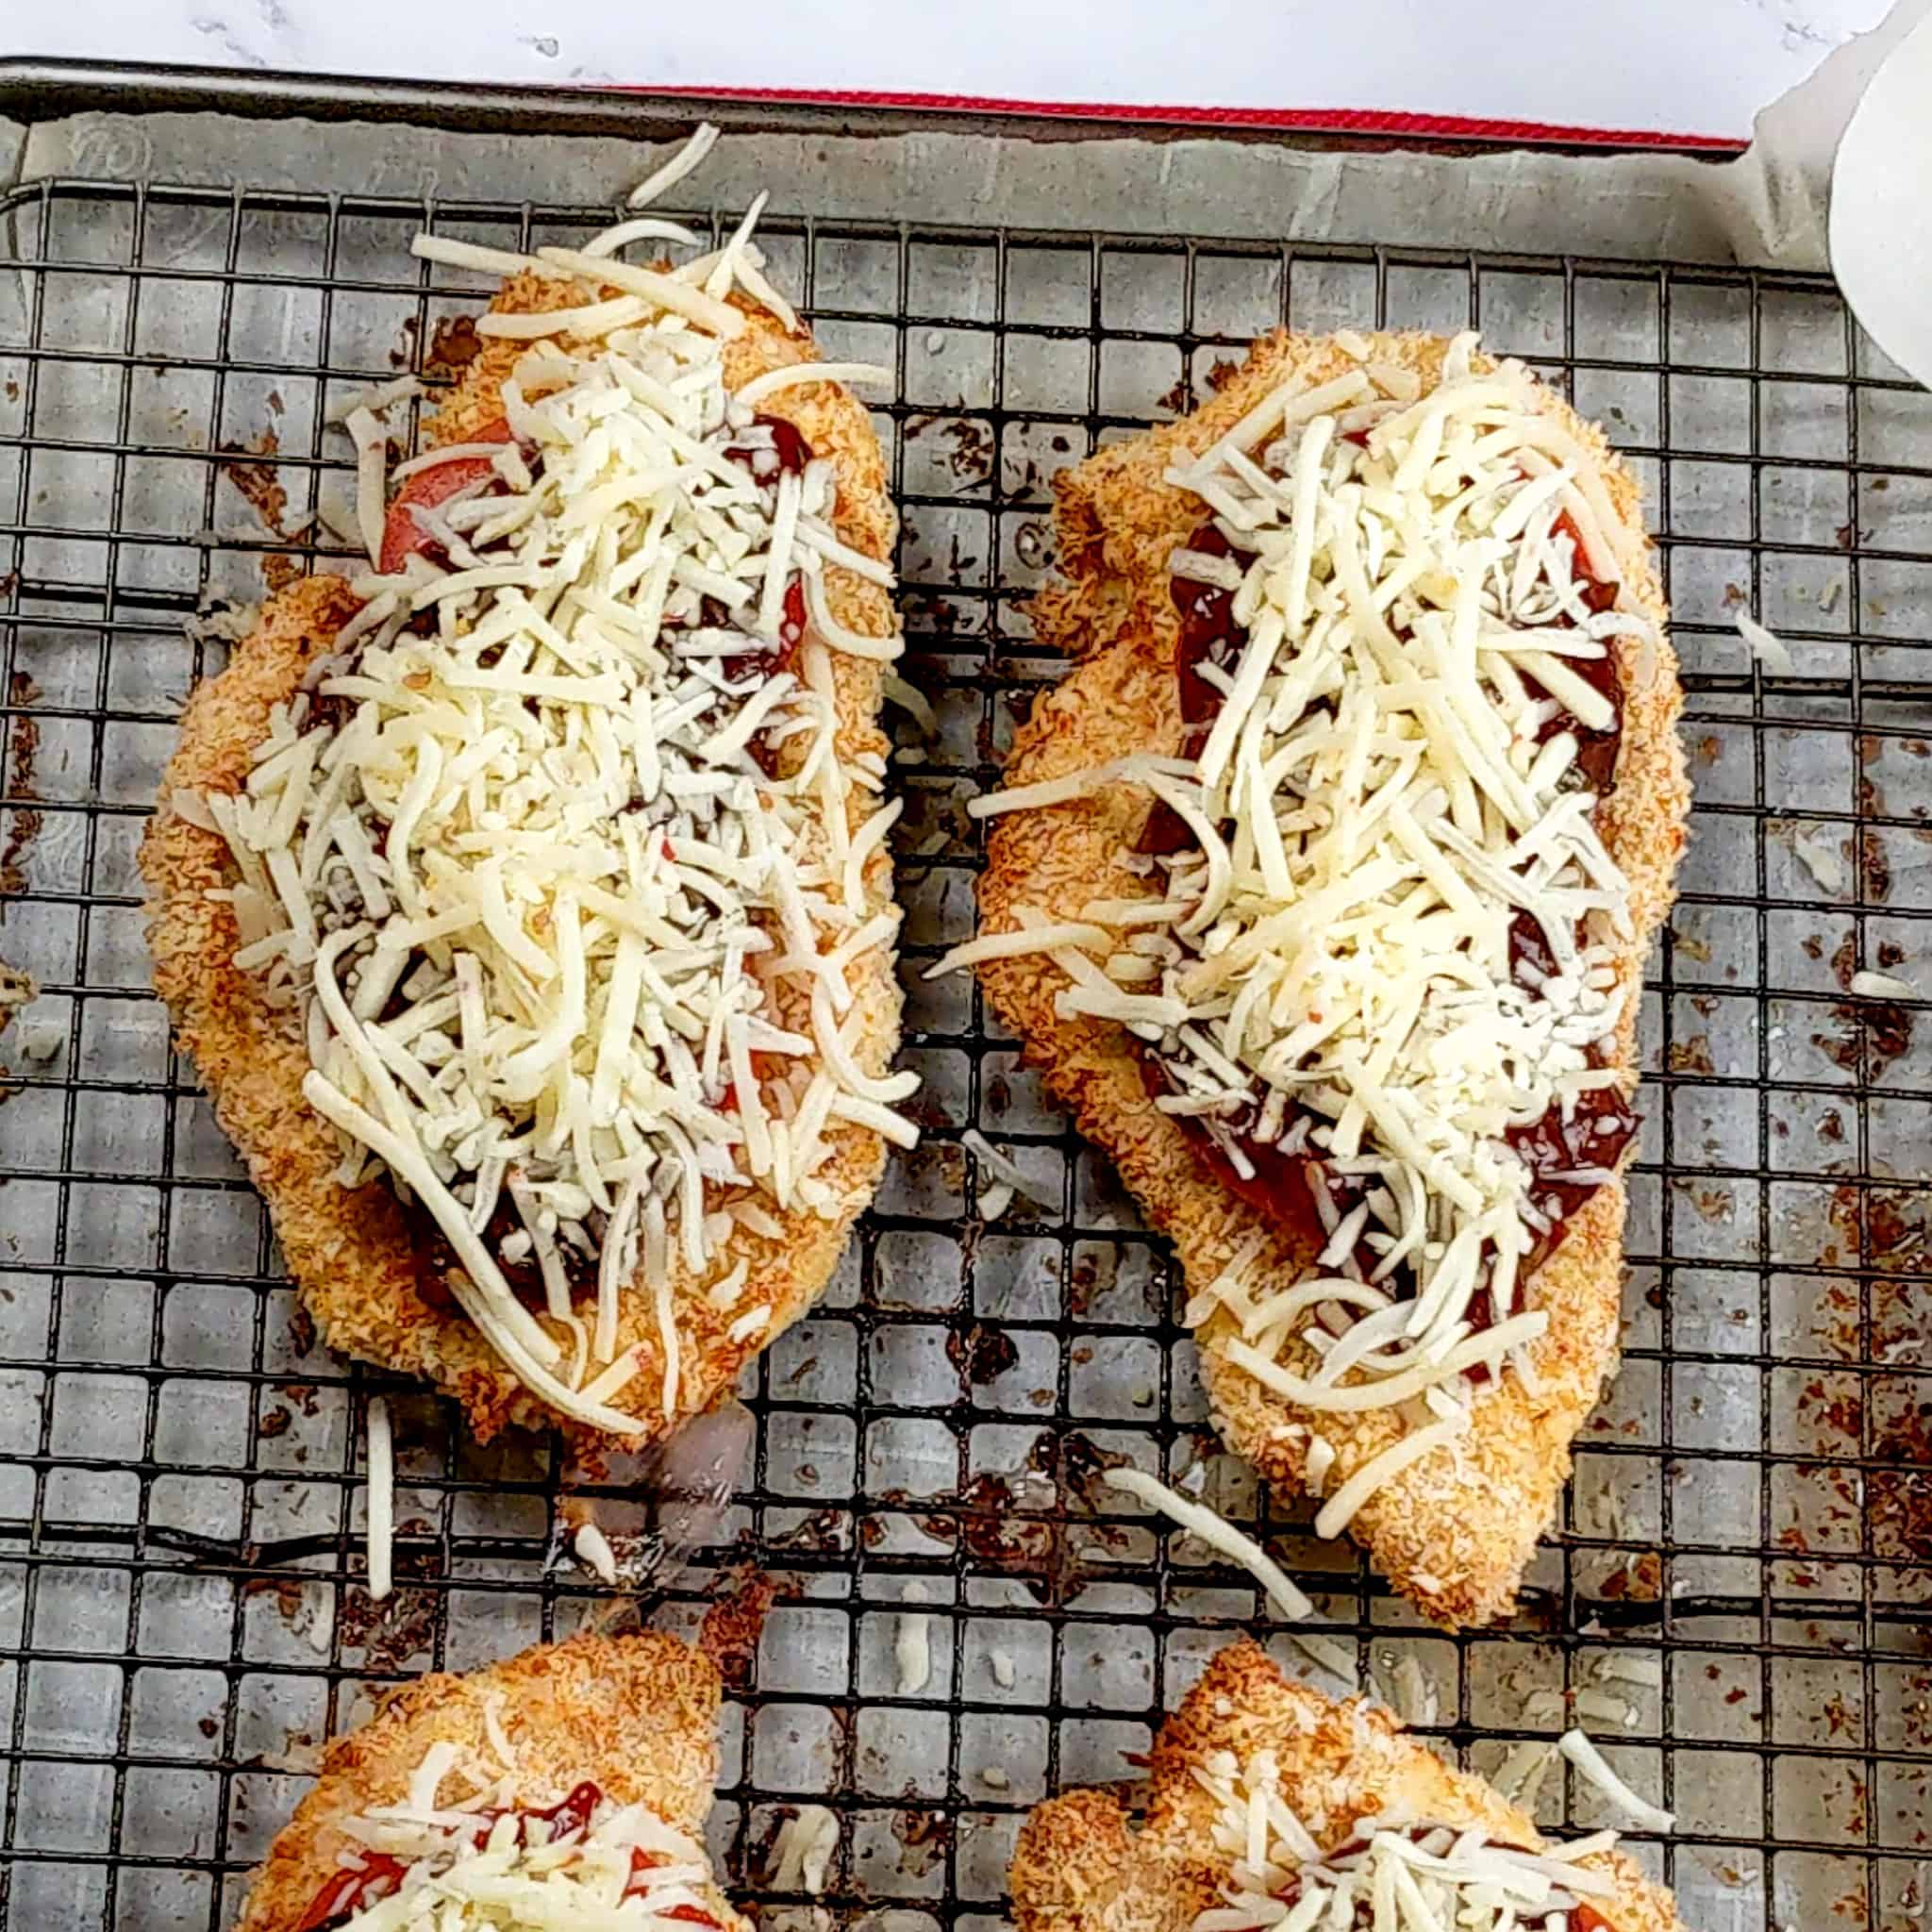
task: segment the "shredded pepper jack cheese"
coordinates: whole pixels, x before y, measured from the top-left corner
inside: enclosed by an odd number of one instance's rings
[[[891,569],[837,538],[834,466],[784,440],[724,382],[721,341],[744,321],[723,298],[739,280],[764,288],[746,225],[721,254],[673,275],[558,249],[492,264],[583,280],[581,303],[538,315],[486,314],[479,330],[528,342],[503,391],[506,440],[430,452],[407,470],[464,463],[462,487],[400,498],[425,541],[385,544],[380,425],[352,415],[371,560],[403,550],[355,586],[367,600],[291,705],[276,707],[243,789],[203,801],[238,864],[239,962],[299,1003],[312,1066],[304,1093],[342,1136],[345,1185],[383,1171],[431,1219],[453,1257],[449,1289],[525,1385],[564,1415],[621,1434],[643,1427],[610,1402],[639,1370],[635,1350],[617,1351],[619,1298],[637,1285],[657,1309],[667,1417],[679,1387],[675,1292],[699,1291],[728,1312],[746,1274],[716,1264],[735,1226],[773,1231],[773,1210],[837,1214],[847,1205],[821,1171],[840,1125],[859,1123],[906,1144],[914,1135],[894,1109],[917,1078],[869,1074],[858,1060],[853,968],[894,936],[896,916],[874,904],[874,861],[899,808],[881,803],[875,760],[848,764],[838,752],[829,652],[890,658],[899,645],[840,625],[824,593],[832,570],[890,586]],[[764,376],[759,400],[787,382],[879,374],[849,365],[807,365]],[[523,1305],[505,1265],[541,1274],[544,1321]],[[424,237],[418,254],[466,260],[470,245]],[[575,1291],[594,1275],[594,1310]]]
[[[1237,1179],[1254,1178],[1253,1152],[1302,1161],[1325,1241],[1315,1267],[1298,1281],[1258,1278],[1259,1235],[1190,1307],[1195,1325],[1224,1307],[1240,1326],[1225,1355],[1285,1399],[1317,1412],[1400,1408],[1408,1431],[1332,1495],[1318,1526],[1336,1535],[1376,1488],[1469,1426],[1474,1376],[1528,1365],[1548,1315],[1523,1306],[1522,1278],[1563,1216],[1554,1186],[1584,1191],[1610,1180],[1626,1128],[1605,1118],[1626,1076],[1607,1061],[1627,998],[1615,960],[1631,929],[1627,885],[1594,824],[1597,787],[1579,766],[1579,737],[1619,728],[1600,674],[1619,638],[1649,638],[1608,538],[1618,526],[1594,458],[1553,419],[1520,364],[1476,372],[1468,335],[1451,343],[1436,385],[1365,361],[1316,388],[1292,376],[1167,483],[1196,495],[1215,543],[1178,546],[1171,572],[1231,599],[1225,644],[1193,668],[1214,704],[1181,757],[1138,756],[975,802],[975,814],[1050,808],[1124,780],[1143,787],[1176,829],[1169,845],[1135,857],[1152,896],[1095,903],[957,948],[938,968],[1044,952],[1067,977],[1058,1011],[1118,1020],[1161,1072],[1157,1106],[1208,1138]],[[1560,1136],[1561,1158],[1536,1167],[1517,1143],[1538,1130]],[[1524,962],[1524,926],[1543,966]]]

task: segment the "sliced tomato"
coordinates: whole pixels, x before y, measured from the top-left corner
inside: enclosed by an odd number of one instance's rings
[[[434,508],[470,486],[495,475],[491,459],[472,456],[435,465],[408,476],[388,508],[378,568],[386,575],[399,572],[409,556],[429,546],[433,541],[409,512],[412,505]],[[508,422],[499,419],[474,432],[466,441],[481,442],[507,442],[511,440]]]

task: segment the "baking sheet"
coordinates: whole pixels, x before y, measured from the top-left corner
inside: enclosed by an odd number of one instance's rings
[[[1823,265],[1812,158],[1803,163],[1804,192],[1774,188],[1762,155],[1724,161],[1649,154],[1581,157],[1510,150],[1455,155],[1193,138],[1155,141],[1085,130],[1070,140],[1006,131],[994,121],[984,133],[920,132],[901,135],[727,134],[696,184],[708,206],[742,208],[760,189],[772,189],[774,210],[851,219],[1058,227],[1077,208],[1080,227],[1147,235],[1209,235],[1630,256],[1651,259]],[[610,203],[650,170],[646,142],[543,134],[468,134],[399,125],[333,126],[196,114],[135,115],[105,110],[34,126],[22,141],[18,178],[158,179],[378,194],[575,203]]]
[[[1675,1806],[1680,1836],[1636,1843],[1695,1924],[1903,1928],[1921,1898],[1931,1589],[1919,1370],[1927,1030],[1909,1005],[1879,1015],[1849,1001],[1858,964],[1924,978],[1932,688],[1926,402],[1856,337],[1827,287],[1773,275],[1525,259],[1517,251],[1560,246],[1722,260],[1734,242],[1692,163],[1490,158],[1469,164],[1193,143],[727,141],[714,208],[733,209],[755,179],[793,184],[769,241],[778,279],[808,292],[827,352],[882,359],[900,373],[879,419],[905,507],[908,674],[929,690],[940,727],[929,742],[901,722],[898,841],[909,952],[924,956],[970,931],[974,840],[965,806],[1052,666],[1029,652],[1024,603],[1047,557],[1045,486],[1094,442],[1171,412],[1284,311],[1311,328],[1369,321],[1454,328],[1477,311],[1491,344],[1573,372],[1576,403],[1633,453],[1665,535],[1687,672],[1696,838],[1646,1005],[1643,1165],[1633,1189],[1627,1364],[1580,1446],[1561,1544],[1540,1557],[1516,1629],[1452,1641],[1422,1629],[1305,1515],[1261,1497],[1208,1429],[1171,1280],[1106,1171],[976,1020],[970,987],[908,975],[927,1143],[895,1165],[831,1294],[747,1379],[760,1422],[753,1477],[730,1526],[780,1586],[728,1726],[725,1792],[713,1825],[735,1875],[761,1886],[778,1817],[833,1792],[844,1830],[828,1908],[843,1921],[891,1911],[893,1932],[993,1921],[1024,1808],[1048,1789],[1122,1775],[1164,1709],[1231,1631],[1257,1620],[1288,1667],[1341,1689],[1271,1624],[1253,1591],[1136,1523],[1091,1481],[1096,1451],[1197,1484],[1238,1518],[1259,1517],[1351,1655],[1357,1687],[1408,1701],[1448,1749],[1492,1772],[1524,1734],[1554,1735],[1606,1657],[1657,1658],[1660,1687],[1610,1686],[1630,1725],[1591,1722],[1638,1788]],[[436,1664],[462,1667],[606,1612],[603,1596],[554,1559],[550,1449],[524,1439],[486,1453],[419,1391],[392,1396],[399,1422],[404,1588],[372,1607],[358,1580],[359,1414],[371,1381],[313,1343],[284,1284],[254,1197],[146,993],[132,863],[142,817],[195,672],[221,661],[223,613],[266,588],[310,508],[347,509],[349,452],[319,417],[344,391],[458,344],[479,280],[438,270],[433,291],[406,252],[423,196],[503,199],[450,223],[476,240],[512,240],[527,202],[608,200],[648,165],[641,149],[103,115],[35,132],[29,163],[119,180],[228,180],[209,194],[16,196],[19,258],[67,273],[0,273],[0,632],[12,706],[0,834],[25,894],[0,904],[0,951],[50,989],[28,1017],[56,1050],[43,1061],[0,1041],[0,1644],[7,1646],[6,1924],[152,1927],[228,1915],[324,1737],[367,1708],[370,1684]],[[1061,1203],[984,1225],[958,1133],[977,1124]],[[1766,683],[1736,639],[1740,604],[1791,638],[1795,675]],[[932,1622],[933,1673],[901,1694],[895,1643],[909,1585]],[[1588,1787],[1552,1774],[1538,1806],[1550,1826],[1611,1823]],[[701,1570],[658,1614],[693,1626],[711,1575]],[[1294,232],[1293,247],[1172,238]],[[1440,253],[1508,236],[1512,259]]]

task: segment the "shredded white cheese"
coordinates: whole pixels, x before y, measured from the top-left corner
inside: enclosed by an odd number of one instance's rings
[[[933,739],[938,733],[938,717],[932,703],[917,686],[896,672],[887,672],[882,678],[882,694],[885,701],[906,711],[915,722],[923,738]]]
[[[1614,1724],[1624,1728],[1635,1728],[1639,1715],[1628,1700],[1599,1688],[1586,1686],[1575,1690],[1573,1698],[1573,1708],[1578,1717]]]
[[[924,975],[929,978],[991,959],[1012,958],[1053,949],[1107,945],[1112,938],[1108,929],[1086,922],[1066,922],[1056,924],[1047,923],[1015,932],[983,936],[949,950]]]
[[[1316,1519],[1317,1533],[1326,1539],[1341,1535],[1363,1503],[1398,1472],[1460,1436],[1468,1427],[1468,1410],[1462,1410],[1451,1419],[1413,1430],[1361,1465],[1324,1506]]]
[[[750,379],[739,391],[740,400],[754,408],[785,389],[819,382],[852,384],[889,384],[892,379],[892,371],[881,365],[859,362],[802,362],[781,365]]]
[[[894,1651],[897,1673],[897,1693],[901,1696],[914,1696],[926,1689],[931,1677],[930,1613],[910,1610],[898,1617]],[[918,1582],[908,1583],[902,1596],[907,1604],[925,1601],[927,1591]]]
[[[1368,1927],[1374,1932],[1566,1932],[1580,1904],[1606,1900],[1616,1890],[1612,1874],[1588,1862],[1610,1848],[1616,1835],[1603,1832],[1567,1845],[1525,1848],[1496,1841],[1474,1821],[1451,1823],[1393,1811],[1330,1827],[1321,1812],[1305,1822],[1287,1802],[1275,1753],[1258,1749],[1244,1761],[1222,1748],[1190,1766],[1194,1779],[1216,1802],[1212,1839],[1224,1870],[1217,1903],[1196,1914],[1190,1932],[1335,1932],[1335,1928]],[[1316,1829],[1338,1841],[1323,1849]]]
[[[1206,1506],[1190,1500],[1144,1472],[1118,1466],[1104,1472],[1104,1480],[1163,1513],[1209,1548],[1247,1570],[1286,1620],[1297,1621],[1311,1614],[1314,1606],[1264,1549]]]
[[[1601,1679],[1625,1682],[1659,1690],[1665,1681],[1663,1659],[1657,1656],[1610,1652],[1604,1655],[1598,1664],[1596,1674]]]
[[[384,483],[387,461],[387,429],[370,410],[358,408],[350,411],[345,423],[358,454],[356,510],[358,528],[373,567],[380,561],[384,528]]]
[[[1598,1791],[1643,1829],[1666,1835],[1674,1829],[1674,1815],[1647,1802],[1618,1776],[1588,1736],[1581,1729],[1572,1728],[1558,1740],[1557,1749]]]
[[[719,138],[720,129],[711,123],[701,123],[683,147],[629,193],[626,204],[633,208],[647,206],[686,177],[703,162]]]
[[[325,413],[325,423],[331,426],[344,426],[350,415],[359,410],[378,417],[397,403],[408,400],[422,393],[423,387],[419,377],[408,374],[384,383],[351,392],[330,405]]]
[[[1439,1721],[1439,1695],[1413,1652],[1405,1652],[1398,1656],[1382,1659],[1387,1668],[1372,1672],[1377,1693],[1405,1725],[1433,1725]]]
[[[1526,1740],[1514,1747],[1497,1772],[1492,1781],[1499,1795],[1526,1812],[1534,1812],[1541,1789],[1551,1766],[1557,1761],[1559,1755],[1554,1743],[1541,1740]]]
[[[763,1331],[771,1322],[773,1309],[770,1304],[760,1304],[736,1319],[727,1331],[727,1339],[734,1345],[739,1345]]]
[[[1016,1196],[1016,1191],[1008,1184],[1001,1182],[980,1192],[977,1198],[978,1209],[982,1222],[990,1224],[1000,1219],[1011,1206]]]
[[[1028,1175],[1008,1155],[994,1147],[978,1128],[969,1128],[961,1136],[962,1143],[997,1184],[1049,1210],[1057,1210],[1060,1204],[1058,1198],[1042,1183]]]
[[[1842,855],[1842,844],[1828,826],[1806,825],[1798,830],[1793,839],[1793,851],[1823,891],[1831,896],[1842,895],[1847,886],[1847,873]]]
[[[838,1137],[854,1122],[908,1145],[916,1132],[894,1109],[917,1079],[867,1067],[852,1034],[853,968],[897,930],[882,896],[881,845],[897,809],[839,752],[830,653],[894,654],[898,638],[860,638],[829,621],[825,580],[841,570],[890,585],[891,569],[839,541],[834,461],[791,448],[724,381],[721,337],[742,326],[727,262],[702,288],[588,251],[477,260],[467,245],[427,237],[426,257],[508,270],[534,265],[572,290],[558,310],[486,316],[477,326],[530,343],[502,391],[509,440],[433,450],[392,472],[411,486],[386,507],[387,428],[366,407],[346,416],[358,454],[358,523],[374,563],[398,527],[424,540],[397,572],[358,580],[370,599],[268,728],[242,789],[199,801],[234,857],[241,961],[300,1008],[313,1064],[304,1092],[341,1134],[346,1183],[380,1165],[449,1246],[451,1291],[507,1364],[548,1405],[590,1427],[636,1434],[642,1423],[608,1404],[654,1351],[620,1342],[625,1297],[647,1294],[663,1415],[674,1416],[682,1379],[678,1307],[725,1272],[735,1207],[837,1218],[850,1204],[825,1170]],[[704,131],[645,188],[655,193],[695,165],[715,132]],[[429,503],[442,464],[490,468]],[[737,1317],[735,1342],[770,1321],[766,1308]],[[857,365],[809,364],[810,380],[834,380]]]
[[[371,1600],[381,1602],[391,1594],[392,1584],[393,1504],[393,1455],[391,1424],[387,1399],[377,1396],[370,1402],[367,1420],[367,1585]]]
[[[1737,627],[1749,650],[1764,670],[1775,675],[1789,676],[1794,674],[1794,663],[1788,646],[1774,632],[1744,611],[1740,610],[1736,615]]]
[[[1327,1672],[1346,1693],[1353,1694],[1358,1687],[1355,1656],[1344,1643],[1319,1634],[1296,1629],[1288,1633],[1293,1642],[1319,1668]]]

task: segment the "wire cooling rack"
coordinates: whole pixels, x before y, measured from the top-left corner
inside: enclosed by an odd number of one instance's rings
[[[1622,262],[777,221],[766,242],[830,352],[887,362],[897,392],[876,414],[902,507],[908,675],[938,710],[932,736],[900,722],[909,1060],[924,1076],[924,1143],[893,1166],[824,1303],[749,1372],[757,1455],[720,1546],[648,1608],[685,1629],[743,1564],[769,1572],[778,1592],[729,1711],[717,1843],[745,1893],[801,1917],[815,1902],[769,1892],[771,1835],[790,1807],[828,1801],[843,1829],[824,1907],[841,1921],[890,1907],[895,1932],[994,1924],[1018,1820],[1050,1788],[1121,1775],[1213,1648],[1258,1621],[1286,1664],[1339,1688],[1280,1631],[1243,1577],[1160,1536],[1091,1480],[1116,1455],[1190,1484],[1274,1541],[1357,1673],[1482,1770],[1581,1718],[1628,1779],[1677,1811],[1675,1840],[1635,1844],[1703,1927],[1917,1927],[1925,1894],[1932,1573],[1925,1083],[1932,1036],[1921,1004],[1854,996],[1860,970],[1926,981],[1932,879],[1932,402],[1876,357],[1823,279]],[[1576,1476],[1513,1626],[1450,1639],[1418,1624],[1345,1547],[1320,1544],[1213,1443],[1165,1257],[958,978],[925,984],[918,965],[970,930],[978,836],[964,815],[1052,665],[1030,643],[1024,603],[1049,563],[1048,478],[1098,444],[1188,406],[1252,334],[1278,323],[1464,327],[1542,368],[1632,456],[1658,525],[1684,657],[1697,808],[1680,904],[1645,992],[1645,1128],[1633,1189],[1625,1367],[1578,1446]],[[0,1923],[14,1927],[220,1925],[329,1733],[366,1710],[369,1686],[495,1657],[608,1611],[606,1594],[558,1557],[555,1507],[569,1474],[537,1438],[475,1450],[437,1400],[399,1388],[401,1588],[379,1607],[362,1589],[358,1463],[365,1402],[383,1379],[318,1347],[281,1274],[267,1225],[150,996],[132,858],[182,698],[264,589],[345,555],[352,477],[328,406],[404,368],[442,382],[470,352],[476,283],[408,257],[420,225],[510,246],[580,234],[608,212],[50,181],[11,197],[0,302],[0,956],[41,984],[0,1047]],[[1057,1207],[982,1222],[965,1128],[1011,1150]],[[1549,1826],[1611,1822],[1558,1764],[1537,1801]],[[1736,611],[1752,609],[1790,643],[1791,675],[1768,676],[1738,641]],[[931,1618],[930,1678],[900,1676],[904,1615]]]

